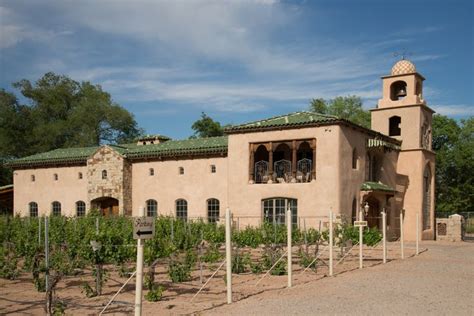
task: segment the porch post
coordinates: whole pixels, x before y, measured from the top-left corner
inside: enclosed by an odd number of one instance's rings
[[[250,148],[249,165],[249,183],[254,183],[255,179],[254,178],[254,171],[255,167],[254,154],[254,144],[250,144]]]
[[[273,181],[273,144],[271,141],[269,144],[270,149],[269,152],[269,176],[270,178],[269,183],[272,183]]]
[[[292,143],[292,179],[290,180],[295,181],[296,181],[296,177],[297,161],[297,155],[296,140],[293,140]]]
[[[316,178],[316,139],[313,139],[312,146],[313,156],[312,167],[311,176],[313,182]]]

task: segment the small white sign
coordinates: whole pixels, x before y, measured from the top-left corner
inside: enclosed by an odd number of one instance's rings
[[[150,239],[154,236],[155,230],[155,219],[152,217],[135,217],[134,220],[133,238],[136,239]]]
[[[367,226],[367,221],[354,221],[354,226],[356,227],[363,226],[361,227]]]

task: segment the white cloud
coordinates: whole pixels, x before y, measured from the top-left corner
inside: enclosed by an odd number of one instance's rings
[[[209,0],[197,1],[153,1],[149,0],[125,1],[44,1],[41,5],[41,10],[55,10],[50,18],[54,23],[39,22],[34,19],[35,8],[24,9],[14,18],[10,10],[7,24],[11,27],[8,45],[12,46],[23,40],[45,40],[57,39],[85,30],[105,37],[110,36],[137,42],[152,55],[153,61],[142,67],[139,61],[130,65],[100,65],[93,57],[97,55],[118,54],[114,51],[96,52],[97,48],[86,42],[75,44],[88,53],[80,59],[70,56],[72,50],[61,52],[61,58],[53,57],[36,66],[36,72],[54,71],[67,74],[77,80],[86,80],[101,84],[118,102],[156,102],[156,104],[177,102],[185,105],[225,112],[240,112],[263,111],[271,105],[297,103],[304,107],[312,97],[332,98],[338,95],[356,94],[367,100],[376,100],[380,93],[380,81],[372,79],[388,71],[386,55],[386,49],[412,40],[407,38],[399,38],[379,40],[371,39],[354,47],[350,44],[327,40],[325,35],[314,33],[310,44],[296,40],[290,43],[278,41],[280,32],[297,24],[301,11],[291,9],[288,4],[270,0],[224,1]],[[67,30],[58,28],[54,25],[67,25]],[[127,58],[141,58],[139,52]],[[229,68],[237,69],[235,78]],[[208,64],[219,65],[209,69]],[[60,42],[57,46],[63,48]]]
[[[474,105],[462,104],[464,105],[435,105],[434,104],[433,109],[439,114],[450,116],[474,116]]]

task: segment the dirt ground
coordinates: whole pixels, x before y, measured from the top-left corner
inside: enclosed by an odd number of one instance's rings
[[[272,315],[279,314],[313,314],[317,312],[327,314],[366,314],[374,312],[386,314],[412,313],[451,314],[452,310],[459,314],[467,314],[468,308],[473,309],[474,244],[460,243],[441,244],[434,243],[423,243],[421,248],[429,249],[414,258],[414,245],[407,245],[405,261],[400,260],[399,243],[389,243],[389,264],[381,265],[382,252],[380,246],[365,252],[367,269],[358,270],[357,248],[349,253],[345,259],[334,267],[335,277],[328,277],[328,268],[322,263],[316,272],[309,270],[303,273],[301,268],[295,261],[293,276],[293,289],[286,289],[287,276],[267,276],[256,286],[257,281],[264,275],[245,274],[233,275],[233,305],[226,305],[224,271],[219,271],[200,294],[191,300],[201,286],[200,271],[194,271],[192,281],[176,284],[169,281],[164,264],[157,269],[156,281],[165,287],[162,301],[154,303],[143,301],[143,315],[212,314],[218,315],[229,314]],[[56,295],[65,305],[65,313],[71,315],[97,315],[126,279],[118,276],[117,272],[111,272],[101,297],[87,298],[81,293],[83,281],[93,281],[90,271],[81,276],[66,278],[59,283]],[[10,281],[0,279],[0,314],[43,315],[44,293],[37,293],[28,274],[22,274],[18,280]],[[131,281],[104,314],[123,315],[133,314],[134,290],[135,283]],[[218,264],[203,270],[203,281],[207,280]],[[334,264],[340,261],[336,253]],[[322,257],[327,261],[327,251]]]
[[[474,315],[474,242],[454,243],[428,242],[423,244],[428,250],[418,256],[403,260],[396,260],[383,265],[377,265],[367,269],[353,271],[318,281],[296,286],[291,289],[265,293],[245,300],[208,311],[206,315],[312,315],[320,314],[325,315],[445,315]]]

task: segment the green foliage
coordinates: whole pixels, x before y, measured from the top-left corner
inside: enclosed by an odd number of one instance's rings
[[[161,300],[163,293],[164,289],[162,286],[158,286],[154,284],[153,284],[146,295],[145,294],[145,299],[151,302],[156,302]]]
[[[433,149],[436,153],[436,193],[436,211],[452,213],[459,212],[474,212],[474,206],[474,172],[474,117],[458,122],[452,119],[442,115],[433,115],[433,136],[432,145]]]
[[[277,260],[281,258],[282,254],[282,248],[267,247],[264,251],[262,258],[263,267],[267,270],[268,270],[276,263],[276,264],[274,268],[271,270],[270,274],[273,275],[282,275],[286,274],[286,261],[282,259],[277,263]]]
[[[303,250],[301,249],[300,249],[298,254],[300,258],[300,266],[305,269],[306,268],[316,269],[317,265],[317,260],[313,260],[317,257],[311,255]]]
[[[82,285],[81,293],[82,292],[88,298],[96,297],[98,295],[97,291],[92,288],[89,283],[85,282]]]
[[[224,129],[219,122],[215,121],[210,117],[203,112],[202,111],[201,118],[193,123],[192,128],[195,131],[193,136],[190,138],[196,138],[220,136],[224,135]]]
[[[17,258],[16,258],[14,253],[7,248],[0,248],[0,278],[9,279],[9,280],[13,280],[17,278],[19,274],[18,265],[17,267],[18,262]]]
[[[176,283],[188,281],[191,279],[191,266],[185,263],[181,262],[171,261],[169,265],[169,267],[168,274],[172,282]]]
[[[310,110],[320,113],[325,114],[334,115],[340,118],[346,119],[367,128],[370,128],[371,122],[370,112],[362,108],[362,101],[360,97],[352,95],[344,97],[340,96],[330,100],[320,99],[312,99],[310,102]]]
[[[133,115],[119,105],[113,102],[111,96],[98,85],[94,85],[89,82],[77,82],[65,76],[55,74],[50,72],[46,74],[33,84],[26,79],[13,83],[13,87],[19,90],[23,98],[28,100],[28,105],[20,104],[17,97],[12,93],[0,88],[0,160],[22,157],[58,148],[71,147],[81,147],[97,145],[104,143],[122,143],[131,141],[144,132],[138,128]],[[0,185],[11,183],[11,171],[0,163]]]
[[[247,271],[249,266],[250,266],[251,261],[250,256],[248,253],[242,255],[239,250],[240,249],[237,249],[232,257],[232,273],[234,273],[238,274],[243,273]]]
[[[206,251],[201,258],[202,261],[208,263],[214,263],[222,259],[222,255],[219,251],[219,246],[220,245],[211,243],[207,249],[206,250]]]

